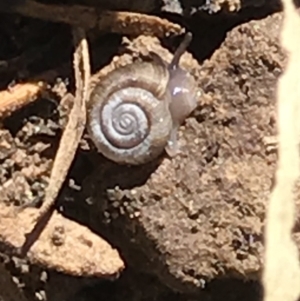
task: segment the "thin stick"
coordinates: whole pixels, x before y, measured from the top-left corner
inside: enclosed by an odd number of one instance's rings
[[[31,82],[33,83],[27,82],[29,83],[18,84],[8,90],[0,91],[0,119],[8,116],[15,111],[28,104],[35,101],[38,97],[41,92],[46,89],[47,85],[43,82],[37,83],[39,82]]]
[[[56,155],[51,173],[49,184],[45,192],[45,199],[38,216],[35,220],[40,220],[50,209],[54,205],[55,201],[64,182],[76,152],[86,124],[86,103],[88,92],[88,85],[90,77],[90,68],[88,47],[84,31],[81,27],[74,29],[74,42],[77,46],[77,47],[74,53],[74,68],[76,83],[76,93],[73,107],[70,113],[69,120],[62,136],[58,150]]]
[[[41,19],[54,22],[70,24],[75,27],[81,27],[87,30],[97,28],[102,31],[138,36],[142,34],[147,35],[153,35],[162,38],[169,35],[176,35],[184,33],[182,27],[167,20],[154,16],[138,13],[129,12],[107,11],[101,10],[90,7],[75,5],[65,6],[67,5],[49,5],[29,0],[23,0],[21,1],[17,1],[16,4],[7,5],[4,1],[0,1],[0,11],[10,13],[17,13],[29,17]]]
[[[49,92],[48,88],[50,83],[55,81],[58,77],[65,73],[68,68],[68,64],[63,64],[57,69],[52,69],[44,72],[30,79],[25,83],[19,83],[15,85],[11,88],[5,89],[7,90],[0,91],[0,119],[7,117],[13,113],[17,110],[37,100],[41,94],[45,92]]]

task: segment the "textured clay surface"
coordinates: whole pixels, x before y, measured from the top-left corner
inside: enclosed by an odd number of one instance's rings
[[[276,14],[264,19],[247,23],[228,32],[225,40],[209,59],[200,64],[189,54],[185,54],[182,63],[196,78],[202,92],[197,109],[181,128],[179,134],[179,143],[182,153],[171,161],[164,153],[157,161],[141,167],[120,167],[98,155],[85,134],[57,204],[60,215],[72,220],[108,241],[110,254],[116,255],[114,248],[118,249],[128,269],[123,272],[121,279],[113,283],[101,282],[95,290],[87,288],[88,293],[77,296],[77,300],[195,300],[172,292],[166,286],[175,291],[194,293],[204,288],[210,300],[237,300],[257,297],[257,290],[236,280],[256,279],[261,271],[265,206],[272,185],[277,149],[265,143],[271,135],[276,134],[274,112],[276,82],[285,64],[285,58],[278,45],[279,29],[282,15]],[[3,214],[7,210],[6,206],[30,206],[41,203],[61,134],[66,122],[66,114],[58,96],[42,98],[4,120],[0,130],[0,201]],[[24,23],[22,32],[10,15],[1,20],[0,34],[8,46],[0,49],[1,55],[10,59],[9,64],[17,68],[20,77],[32,72],[40,72],[63,59],[70,60],[71,50],[70,32],[62,26],[45,24],[35,21]],[[14,257],[8,259],[1,253],[6,260],[6,266],[14,276],[14,281],[23,288],[30,300],[74,300],[73,295],[80,286],[85,284],[82,278],[64,276],[52,271],[45,276],[44,271],[50,267],[41,266],[42,272],[34,266]],[[112,68],[128,63],[141,54],[146,55],[151,49],[167,60],[171,59],[170,53],[160,45],[157,39],[141,37],[132,42],[123,38],[123,47],[119,45],[119,37],[104,35],[91,45],[92,67],[94,71],[106,65],[113,59],[113,63],[99,73],[99,78]],[[16,73],[11,71],[0,84],[3,89],[16,78]],[[0,235],[2,252],[7,253],[8,243]],[[197,53],[202,44],[194,43],[190,52]],[[61,244],[61,232],[55,234],[55,243]],[[76,237],[72,221],[67,228]],[[295,236],[299,242],[299,227],[295,226]],[[24,52],[21,61],[11,59]],[[12,31],[17,43],[9,42]],[[32,42],[38,46],[26,49]],[[59,33],[52,42],[53,32]],[[118,51],[123,55],[113,57]],[[29,222],[25,220],[24,225],[25,230]],[[194,32],[201,31],[195,25]],[[69,251],[72,256],[74,244]],[[39,45],[45,45],[42,52]],[[24,226],[20,223],[17,229]]]
[[[203,91],[198,108],[181,129],[179,142],[182,152],[179,156],[171,160],[165,157],[149,166],[133,168],[121,168],[99,158],[99,167],[89,179],[85,181],[84,189],[89,200],[92,194],[94,205],[91,210],[93,228],[99,229],[99,214],[109,226],[109,232],[113,231],[119,244],[127,255],[130,262],[148,272],[155,273],[162,281],[176,290],[192,291],[203,286],[207,280],[233,275],[245,279],[256,278],[261,270],[264,216],[266,203],[271,188],[276,156],[274,152],[269,153],[265,140],[275,134],[274,106],[276,81],[284,66],[284,56],[278,45],[278,37],[281,15],[277,14],[260,21],[254,21],[236,28],[229,34],[220,49],[200,67],[187,54],[183,60],[183,66],[189,66],[191,72],[196,76]],[[129,46],[146,52],[150,45],[158,52],[154,42],[141,38]],[[141,251],[138,257],[135,249]],[[167,57],[164,51],[161,56]]]

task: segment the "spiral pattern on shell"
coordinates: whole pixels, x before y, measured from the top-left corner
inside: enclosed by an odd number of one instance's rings
[[[151,160],[162,152],[168,140],[172,126],[172,120],[169,109],[171,95],[167,89],[169,78],[169,74],[165,66],[157,62],[137,62],[115,70],[114,70],[95,86],[91,93],[88,105],[88,130],[93,141],[97,148],[103,155],[112,160],[119,163],[134,164],[140,164],[145,163]]]
[[[130,101],[131,95],[139,95],[144,96],[145,92],[139,88],[128,87],[128,88],[119,91],[110,96],[110,100],[103,105],[100,120],[103,131],[108,141],[114,146],[118,148],[129,149],[135,147],[145,139],[149,133],[150,129],[150,121],[149,114],[147,114],[146,108],[142,107],[139,103]],[[147,97],[151,97],[151,95],[146,95]]]

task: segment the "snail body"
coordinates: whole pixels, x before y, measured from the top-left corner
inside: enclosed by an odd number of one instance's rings
[[[154,53],[152,61],[135,62],[112,71],[93,88],[87,106],[87,127],[91,138],[99,152],[111,160],[121,164],[137,165],[147,163],[161,154],[165,150],[171,156],[178,154],[177,137],[177,130],[184,120],[196,108],[196,85],[192,76],[178,66],[179,59],[187,46],[181,44],[174,56],[172,61],[169,65]]]

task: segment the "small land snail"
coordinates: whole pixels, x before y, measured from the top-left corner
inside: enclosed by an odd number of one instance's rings
[[[147,163],[160,155],[165,150],[169,156],[175,156],[179,151],[177,144],[177,131],[179,127],[192,111],[197,107],[197,86],[195,80],[190,74],[179,67],[179,61],[192,39],[192,34],[188,33],[177,49],[170,64],[168,64],[153,52],[151,61],[134,62],[128,65],[116,69],[111,72],[94,87],[90,94],[90,98],[87,105],[87,128],[91,139],[100,153],[111,160],[121,164],[137,165]]]

